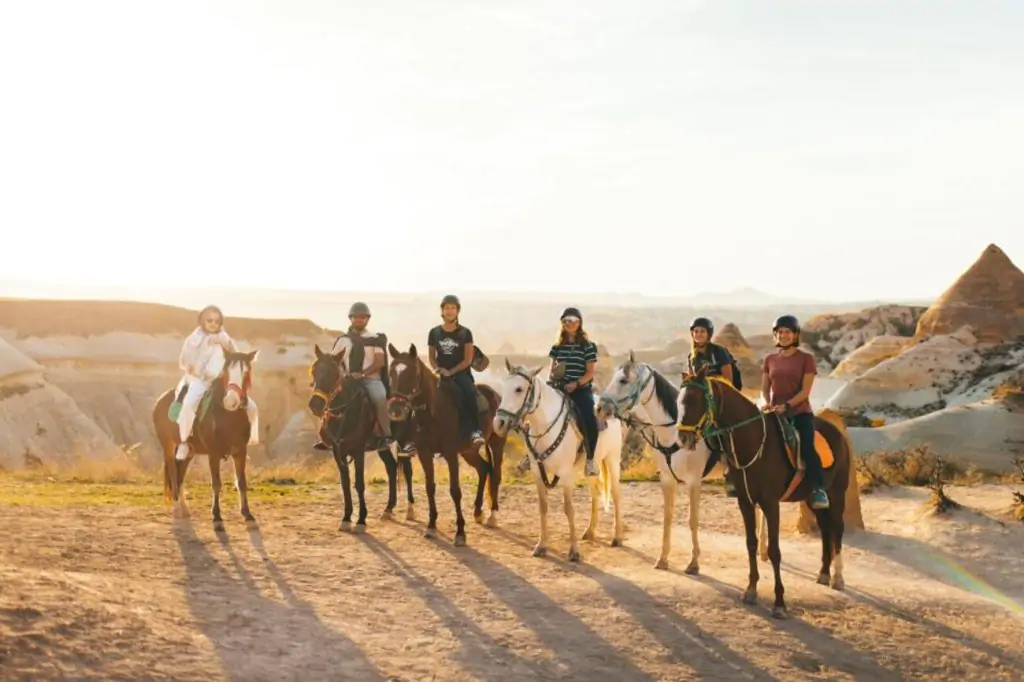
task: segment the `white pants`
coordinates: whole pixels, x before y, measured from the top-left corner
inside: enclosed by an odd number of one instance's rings
[[[200,402],[210,387],[210,382],[203,379],[191,376],[187,376],[183,379],[188,385],[182,404],[178,419],[180,442],[185,444],[191,435]],[[259,440],[258,408],[254,400],[249,396],[246,409],[251,428],[249,444],[257,444]],[[180,392],[180,383],[175,393]]]

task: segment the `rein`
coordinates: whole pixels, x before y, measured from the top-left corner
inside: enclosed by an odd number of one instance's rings
[[[429,414],[429,410],[423,388],[423,376],[421,363],[417,360],[409,360],[408,364],[415,370],[414,390],[408,394],[401,393],[397,389],[393,389],[387,400],[387,405],[397,404],[403,405],[408,409],[410,420],[415,418],[420,409]],[[423,398],[423,400],[418,402],[418,398]]]
[[[695,425],[678,424],[677,431],[691,433],[706,440],[710,437],[718,437],[720,441],[723,435],[728,437],[730,446],[725,455],[730,458],[733,465],[742,472],[748,499],[754,505],[747,482],[747,469],[754,465],[763,455],[767,437],[768,427],[764,413],[759,410],[755,415],[732,424],[720,425],[719,420],[724,408],[716,410],[716,400],[714,384],[720,382],[723,386],[723,401],[726,387],[732,388],[727,381],[718,377],[705,377],[699,380],[690,378],[683,381],[681,391],[687,388],[697,388],[703,392],[706,408]],[[734,431],[757,421],[762,423],[762,436],[760,445],[751,460],[745,464],[740,463],[734,440]]]
[[[542,395],[537,391],[538,378],[530,376],[518,370],[513,370],[512,375],[521,377],[528,382],[529,388],[520,408],[514,412],[499,407],[495,414],[509,420],[511,429],[522,433],[528,449],[537,462],[544,485],[551,490],[558,482],[558,476],[549,483],[543,463],[560,445],[566,436],[570,422],[569,399],[563,392],[560,408],[554,419],[542,433],[531,434],[529,424],[524,420],[540,408]],[[557,436],[543,452],[538,452],[535,445],[543,438],[549,434],[561,420],[561,426]],[[533,435],[533,444],[529,441]]]

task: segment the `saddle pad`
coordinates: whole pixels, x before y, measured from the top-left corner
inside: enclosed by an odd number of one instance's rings
[[[209,411],[212,401],[212,392],[207,391],[200,403],[195,423],[198,425]],[[171,421],[176,423],[180,415],[182,404],[179,400],[174,400],[170,405],[168,409],[168,417]]]

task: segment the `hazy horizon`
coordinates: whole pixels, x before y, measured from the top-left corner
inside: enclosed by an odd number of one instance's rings
[[[1024,177],[1024,5],[1018,2],[961,3],[950,0],[771,5],[750,0],[538,3],[332,3],[316,0],[245,4],[100,1],[12,3],[0,7],[0,176],[5,278],[78,288],[252,287],[329,292],[549,292],[572,296],[625,291],[663,299],[752,288],[784,300],[849,301],[928,300],[937,296],[993,242],[1019,264],[1024,260],[1024,210],[1015,178]]]

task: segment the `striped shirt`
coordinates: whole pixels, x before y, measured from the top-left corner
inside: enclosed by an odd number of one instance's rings
[[[583,344],[559,344],[552,346],[548,356],[559,362],[565,363],[566,369],[563,382],[568,383],[577,381],[583,377],[586,372],[587,362],[597,362],[597,347],[595,343],[589,341]]]

